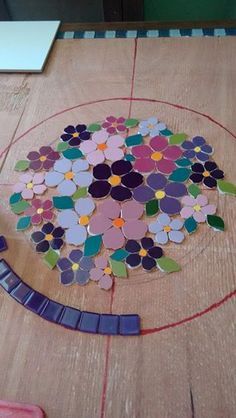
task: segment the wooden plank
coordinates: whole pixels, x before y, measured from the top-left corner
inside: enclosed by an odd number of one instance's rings
[[[218,205],[218,213],[224,217],[228,229],[223,233],[215,233],[202,225],[197,233],[180,246],[168,245],[166,252],[181,262],[182,271],[168,276],[159,272],[147,274],[140,270],[132,272],[128,280],[117,279],[112,302],[110,293],[102,292],[93,284],[80,288],[63,288],[59,285],[57,273],[46,269],[41,260],[33,251],[27,236],[15,232],[15,217],[6,209],[11,186],[1,186],[0,231],[7,237],[9,248],[6,258],[19,275],[34,288],[57,301],[87,310],[110,312],[110,302],[114,313],[137,312],[141,315],[143,329],[149,330],[145,335],[133,338],[92,336],[64,330],[41,319],[26,311],[0,290],[0,375],[5,377],[0,382],[1,397],[10,400],[30,402],[42,405],[49,418],[68,417],[73,418],[168,417],[183,418],[193,416],[208,418],[232,417],[236,415],[235,404],[232,400],[235,392],[235,333],[233,325],[235,318],[235,300],[232,296],[235,286],[235,269],[234,256],[236,241],[233,197],[217,197],[213,191],[208,193],[210,199]],[[18,175],[12,172],[16,159],[24,157],[29,149],[55,141],[67,124],[79,121],[92,122],[112,113],[135,116],[141,119],[155,114],[174,131],[184,131],[191,136],[201,134],[215,147],[215,161],[224,169],[229,180],[236,182],[236,170],[234,159],[236,153],[234,104],[236,43],[234,38],[200,39],[77,40],[57,41],[44,73],[40,75],[32,75],[27,78],[27,100],[17,114],[10,110],[1,115],[2,125],[19,124],[1,171],[1,182],[10,184],[16,181]],[[0,77],[0,83],[11,85],[10,100],[14,99],[14,89],[23,81],[13,74],[10,78]],[[127,101],[131,94],[140,100]],[[122,98],[114,101],[100,101],[116,97]],[[6,127],[5,139],[12,132]],[[36,124],[35,129],[23,134]]]

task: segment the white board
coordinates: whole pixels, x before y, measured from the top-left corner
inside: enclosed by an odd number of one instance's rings
[[[17,21],[5,22],[0,22],[0,72],[40,72],[42,71],[51,47],[55,38],[60,22],[61,21]]]

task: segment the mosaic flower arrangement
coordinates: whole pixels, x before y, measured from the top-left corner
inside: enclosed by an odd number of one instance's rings
[[[112,288],[114,277],[127,279],[129,269],[141,268],[148,272],[157,269],[169,273],[181,270],[179,264],[165,254],[164,247],[169,242],[180,245],[186,237],[196,231],[199,223],[205,223],[216,231],[224,231],[224,220],[216,214],[216,206],[209,202],[203,190],[217,188],[220,193],[236,195],[236,186],[224,180],[224,173],[212,159],[213,149],[202,136],[189,137],[183,133],[175,134],[154,117],[142,121],[110,116],[104,121],[88,125],[82,124],[66,127],[55,149],[50,146],[43,146],[38,150],[30,151],[25,160],[21,160],[16,163],[15,170],[22,172],[9,200],[11,209],[15,214],[20,215],[16,227],[19,232],[31,228],[30,236],[36,252],[42,254],[43,260],[50,269],[57,268],[59,272],[59,280],[64,285],[84,285],[95,281],[101,289],[108,290]]]

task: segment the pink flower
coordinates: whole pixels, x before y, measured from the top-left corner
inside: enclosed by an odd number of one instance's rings
[[[90,270],[90,279],[98,282],[99,287],[105,290],[109,290],[112,286],[113,284],[112,271],[108,263],[108,258],[105,256],[100,256],[95,259],[95,267]]]
[[[85,141],[81,143],[80,148],[84,155],[86,155],[86,160],[92,165],[96,165],[105,161],[105,159],[112,161],[123,159],[124,153],[122,149],[120,149],[124,143],[124,139],[119,135],[114,135],[109,137],[109,133],[105,130],[101,130],[94,133],[90,141]]]
[[[194,198],[190,196],[184,196],[182,200],[182,204],[186,205],[181,209],[180,214],[182,218],[186,219],[192,216],[195,220],[195,221],[199,223],[201,222],[205,222],[206,220],[207,215],[210,215],[215,214],[216,210],[216,206],[212,204],[208,204],[208,198],[204,195],[201,194]]]
[[[106,129],[106,131],[110,134],[114,134],[117,132],[125,132],[127,129],[125,125],[124,126],[125,119],[126,118],[122,117],[117,118],[113,116],[109,116],[105,119],[107,120],[102,124],[102,127]]]
[[[21,193],[23,199],[32,199],[34,195],[35,194],[39,195],[43,194],[47,187],[43,184],[44,180],[44,175],[43,173],[39,173],[33,174],[28,173],[21,175],[19,178],[20,182],[14,185],[13,190],[16,193]]]
[[[52,207],[53,209],[53,204],[51,200],[47,200],[43,201],[40,199],[34,199],[31,204],[32,206],[26,209],[25,214],[25,215],[30,216],[31,216],[31,223],[34,225],[39,225],[42,221],[46,221],[47,222],[52,220],[54,215],[53,212]]]
[[[108,199],[98,207],[98,213],[90,219],[89,232],[93,235],[98,235],[103,234],[103,243],[106,248],[115,249],[121,248],[125,242],[125,238],[130,239],[141,239],[147,231],[147,224],[143,221],[138,219],[142,216],[144,210],[142,205],[134,201],[130,201],[120,204],[112,199]]]
[[[141,172],[146,173],[151,172],[155,170],[159,171],[164,174],[170,174],[176,167],[175,161],[182,155],[183,151],[178,146],[174,145],[168,145],[168,140],[163,136],[154,136],[150,141],[150,145],[140,145],[132,147],[132,154],[136,157],[136,161],[134,163],[134,169]]]
[[[53,150],[52,147],[48,146],[42,146],[39,150],[39,152],[35,151],[31,151],[27,156],[27,157],[30,161],[30,166],[29,166],[32,170],[37,171],[42,170],[40,169],[48,170],[53,167],[55,161],[59,159],[60,157],[59,153]]]

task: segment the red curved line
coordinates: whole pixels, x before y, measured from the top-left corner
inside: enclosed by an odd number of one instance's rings
[[[154,328],[146,329],[142,329],[141,331],[141,335],[146,335],[158,332],[184,324],[202,316],[218,308],[230,299],[235,296],[236,296],[236,290],[235,290],[225,296],[224,298],[219,301],[214,303],[207,308],[201,311],[196,313],[191,316],[179,321],[162,326]]]
[[[55,117],[67,112],[75,109],[81,107],[98,103],[106,102],[111,101],[117,101],[121,100],[126,101],[142,101],[165,104],[182,110],[186,110],[204,117],[223,129],[228,133],[234,138],[236,139],[236,134],[235,134],[222,124],[209,115],[202,112],[200,112],[189,107],[177,104],[162,100],[143,98],[121,97],[116,97],[112,98],[102,99],[90,101],[77,105],[64,109],[52,115],[37,123],[37,124],[30,128],[17,138],[0,153],[0,159],[9,149],[9,148],[30,132],[44,123],[49,120]]]

